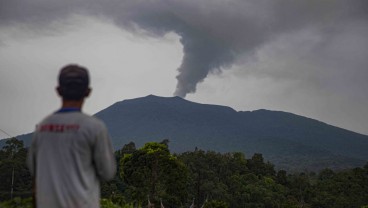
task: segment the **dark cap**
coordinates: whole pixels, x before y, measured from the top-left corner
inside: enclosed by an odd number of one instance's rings
[[[60,95],[66,100],[78,100],[82,99],[87,96],[88,96],[89,92],[88,88],[89,86],[89,77],[87,69],[83,67],[76,65],[67,65],[60,70],[58,81],[59,81],[59,85],[58,89],[59,95]]]
[[[76,65],[67,65],[60,70],[58,81],[59,81],[59,86],[64,87],[71,87],[76,86],[81,87],[85,87],[87,88],[89,84],[89,76],[88,71],[86,68]]]

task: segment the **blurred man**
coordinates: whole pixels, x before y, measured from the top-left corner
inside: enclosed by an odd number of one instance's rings
[[[68,65],[61,69],[58,79],[59,85],[56,89],[62,100],[62,105],[61,109],[45,118],[36,128],[28,155],[27,164],[34,178],[35,190],[35,203],[38,208],[92,208],[99,207],[100,193],[100,181],[112,179],[116,171],[116,163],[110,139],[105,125],[98,119],[85,114],[81,111],[85,98],[89,96],[91,90],[89,86],[89,77],[87,69],[77,65]]]

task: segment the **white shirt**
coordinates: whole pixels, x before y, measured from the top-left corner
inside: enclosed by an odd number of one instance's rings
[[[34,133],[31,146],[28,153],[27,164],[36,181],[36,202],[38,208],[94,208],[100,207],[100,180],[108,180],[114,178],[116,171],[116,163],[110,139],[106,128],[103,122],[93,117],[77,111],[70,112],[61,112],[53,114],[44,119],[37,127]]]

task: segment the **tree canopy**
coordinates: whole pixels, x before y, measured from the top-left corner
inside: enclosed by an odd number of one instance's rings
[[[119,162],[117,175],[113,180],[101,183],[102,208],[137,207],[161,207],[161,202],[164,207],[209,207],[213,208],[274,207],[311,207],[331,208],[348,207],[368,207],[368,163],[363,167],[359,167],[339,171],[324,169],[318,173],[310,172],[289,173],[284,170],[275,170],[273,164],[265,161],[261,153],[256,153],[248,159],[241,152],[223,153],[211,151],[205,151],[198,149],[173,155],[168,148],[169,141],[165,140],[161,142],[150,142],[138,149],[133,142],[124,145],[115,155]],[[31,207],[31,178],[25,164],[27,150],[22,143],[14,138],[8,141],[6,145],[0,151],[0,207]]]

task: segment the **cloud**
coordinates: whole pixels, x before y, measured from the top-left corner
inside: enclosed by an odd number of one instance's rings
[[[2,1],[0,8],[0,25],[5,26],[17,23],[33,27],[37,30],[51,27],[57,22],[61,22],[70,15],[77,14],[98,16],[110,19],[121,28],[139,34],[159,37],[173,31],[180,36],[184,54],[181,64],[178,69],[177,84],[174,94],[183,97],[190,93],[196,92],[197,85],[201,82],[211,73],[220,72],[225,69],[229,69],[235,63],[256,56],[259,49],[272,45],[284,37],[288,37],[292,39],[297,35],[303,35],[305,31],[312,31],[318,39],[318,45],[312,40],[305,39],[305,44],[300,46],[309,48],[303,56],[308,57],[310,64],[296,56],[294,60],[287,59],[291,62],[298,62],[296,66],[300,67],[300,63],[309,64],[301,68],[309,72],[305,72],[295,69],[285,68],[283,74],[276,71],[267,74],[277,77],[290,77],[292,73],[299,78],[299,73],[311,75],[317,71],[334,66],[334,60],[344,55],[347,61],[354,62],[352,54],[342,53],[344,45],[352,39],[359,28],[367,28],[367,15],[368,1],[362,0],[351,1],[337,0],[330,1],[308,0],[295,1],[291,0],[276,0],[272,1],[260,0],[256,1],[234,0],[138,0],[109,0],[105,1],[99,0],[54,1],[48,0],[29,1],[23,0],[15,0],[11,1]],[[353,70],[360,73],[359,68],[366,67],[357,63]],[[320,60],[319,55],[327,56],[329,60]],[[366,42],[366,38],[358,36]],[[342,31],[346,36],[339,35]],[[311,79],[315,81],[321,77]],[[301,50],[295,47],[295,51]],[[367,64],[364,60],[361,64]],[[316,61],[318,66],[314,67]],[[289,62],[288,67],[292,66]],[[338,64],[337,68],[341,68]]]

